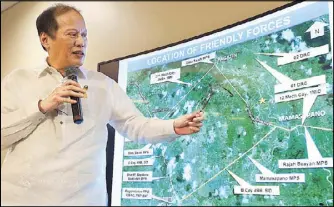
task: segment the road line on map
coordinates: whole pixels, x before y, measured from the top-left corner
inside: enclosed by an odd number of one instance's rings
[[[275,125],[271,123],[269,123],[269,125],[280,129],[286,131],[290,132],[290,129],[286,128],[276,125]]]
[[[317,129],[325,131],[333,131],[333,129],[320,127],[312,126],[303,126],[309,128]],[[303,125],[298,125],[301,126]]]
[[[320,127],[312,126],[296,125],[295,127],[291,128],[290,129],[286,128],[276,125],[275,125],[271,123],[268,124],[271,126],[276,127],[285,131],[286,131],[290,132],[295,130],[296,128],[301,127],[311,128],[320,130],[325,131],[333,131],[333,129],[329,128]]]
[[[328,172],[330,174],[326,176],[327,181],[329,182],[332,188],[333,191],[333,185],[331,181],[330,182],[329,178],[331,175],[331,171],[325,168],[322,168],[323,170]]]
[[[227,78],[220,70],[218,67],[216,67],[217,69],[229,83],[236,92],[245,103],[247,106],[247,103],[243,97],[241,95],[235,88],[233,85]]]
[[[134,85],[137,87],[138,91],[138,92],[140,96],[143,100],[145,102],[149,103],[146,99],[142,94],[140,90],[140,89],[139,85],[135,82],[133,82],[133,86]],[[143,103],[145,104],[143,105],[146,105],[148,113],[149,113],[150,117],[153,117],[150,111],[150,109],[148,105],[148,104]]]
[[[173,106],[169,113],[168,112],[165,116],[164,115],[162,119],[165,119],[166,117],[166,116],[170,115],[171,111],[172,113],[173,111],[187,96],[201,81],[215,66],[214,64],[199,80],[197,84],[196,84],[182,97],[180,101]]]
[[[176,198],[177,196],[177,194],[175,190],[174,186],[172,182],[172,175],[166,177],[169,177],[169,182],[171,186],[172,190],[173,193]],[[166,165],[166,170],[168,166],[168,163],[165,162],[167,161],[164,156],[162,156],[164,164]]]

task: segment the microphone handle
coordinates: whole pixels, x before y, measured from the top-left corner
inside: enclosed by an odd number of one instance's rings
[[[73,100],[76,100],[77,102],[78,103],[71,104],[72,112],[73,116],[73,120],[75,122],[73,123],[80,124],[83,122],[83,118],[81,104],[81,99],[79,97],[75,97],[71,96],[69,97]],[[69,78],[70,79],[74,81],[78,82],[77,80],[77,76],[75,75],[70,75]]]

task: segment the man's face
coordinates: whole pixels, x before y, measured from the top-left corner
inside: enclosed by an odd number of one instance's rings
[[[86,53],[87,39],[87,32],[84,20],[81,15],[74,11],[70,11],[55,18],[58,24],[58,29],[55,33],[55,39],[48,38],[49,48],[48,47],[49,58],[49,62],[55,67],[60,68],[64,68],[70,66],[79,66],[83,65]]]

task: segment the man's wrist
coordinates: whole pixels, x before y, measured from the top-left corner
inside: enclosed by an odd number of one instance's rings
[[[175,119],[173,122],[173,129],[175,133],[176,135],[177,133],[177,131],[175,125]]]
[[[43,113],[44,114],[47,112],[45,111],[44,111],[41,105],[42,100],[40,100],[39,99],[38,104],[39,111]]]
[[[176,122],[175,124],[176,120],[174,120],[173,123],[173,128],[176,135],[181,135],[180,132],[180,128],[178,127],[176,127]]]

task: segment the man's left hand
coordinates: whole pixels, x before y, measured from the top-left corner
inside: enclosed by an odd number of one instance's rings
[[[202,122],[204,119],[204,112],[200,111],[196,111],[196,112],[189,114],[184,115],[174,120],[174,129],[177,135],[187,135],[199,132],[201,127],[203,126]]]

